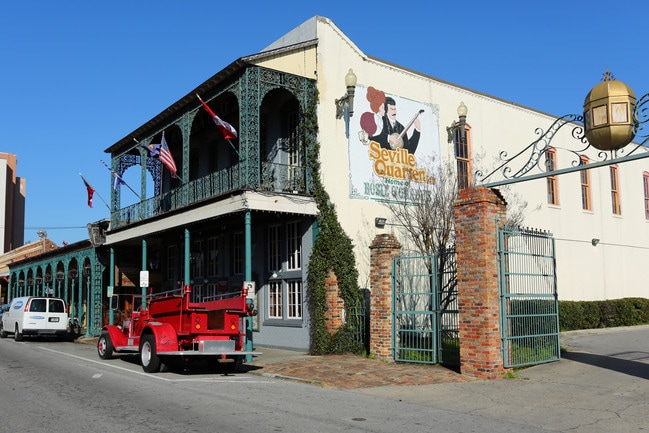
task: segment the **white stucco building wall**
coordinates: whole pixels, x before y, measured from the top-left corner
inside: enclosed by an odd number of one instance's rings
[[[537,129],[547,130],[556,118],[544,113],[427,76],[367,55],[326,17],[314,17],[267,48],[287,48],[271,58],[262,58],[258,64],[316,79],[320,98],[318,109],[322,178],[344,228],[354,241],[361,286],[367,287],[370,242],[377,233],[396,229],[388,224],[385,229],[374,228],[374,217],[390,217],[375,190],[366,186],[379,180],[372,173],[373,162],[370,148],[359,135],[366,127],[372,107],[367,97],[371,87],[397,100],[397,119],[405,125],[418,111],[421,127],[418,148],[414,153],[417,169],[425,169],[428,159],[443,160],[454,157],[452,145],[448,144],[446,127],[457,120],[457,108],[461,101],[469,108],[467,122],[470,126],[472,153],[476,158],[474,168],[488,172],[496,166],[501,151],[513,156],[538,138]],[[546,179],[532,180],[511,185],[512,192],[526,202],[524,226],[550,231],[555,236],[559,298],[565,300],[591,300],[630,297],[649,297],[649,289],[644,281],[644,265],[649,262],[649,221],[645,216],[643,172],[649,171],[649,158],[618,165],[621,215],[612,215],[610,170],[608,166],[590,170],[592,210],[582,210],[579,172],[562,175],[558,178],[558,205],[548,205]],[[349,138],[345,119],[336,117],[335,100],[345,94],[344,76],[351,67],[357,77],[353,116],[349,118]],[[579,150],[581,146],[571,135],[572,126],[564,126],[550,144],[555,148]],[[557,150],[558,169],[569,167],[578,155]],[[583,152],[592,161],[599,160],[598,151],[591,148]],[[400,188],[398,180],[389,186]],[[592,239],[600,239],[595,247]]]

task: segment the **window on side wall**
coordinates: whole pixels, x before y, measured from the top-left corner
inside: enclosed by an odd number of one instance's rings
[[[585,210],[592,210],[591,191],[590,177],[590,173],[588,169],[583,169],[579,172],[580,174],[581,189],[582,209]],[[589,161],[588,157],[582,155],[580,158],[580,162],[582,166],[588,165]]]
[[[611,194],[611,207],[613,215],[621,215],[620,191],[619,190],[619,174],[617,165],[611,165],[610,168]]]
[[[559,205],[558,194],[558,180],[556,175],[549,175],[546,177],[547,187],[547,200],[548,204],[555,205]],[[556,150],[553,148],[548,148],[545,153],[546,160],[545,161],[546,171],[548,174],[556,170],[557,165],[557,161]]]
[[[464,189],[469,187],[472,185],[471,168],[471,150],[470,127],[466,124],[463,132],[458,129],[455,131],[454,146],[456,161],[458,181],[458,189]]]

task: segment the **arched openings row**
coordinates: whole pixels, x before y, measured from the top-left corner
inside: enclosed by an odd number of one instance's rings
[[[102,279],[103,267],[99,262],[92,249],[74,254],[10,269],[9,292],[9,299],[25,296],[35,296],[58,297],[63,298],[66,302],[70,320],[77,318],[82,328],[86,328],[88,335],[95,335],[97,331],[101,329],[102,305]]]

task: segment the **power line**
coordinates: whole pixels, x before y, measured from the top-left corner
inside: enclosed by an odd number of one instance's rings
[[[55,230],[74,229],[84,229],[88,227],[86,226],[76,226],[60,227],[40,226],[27,226],[26,225],[25,230],[38,230],[42,229],[49,230]]]

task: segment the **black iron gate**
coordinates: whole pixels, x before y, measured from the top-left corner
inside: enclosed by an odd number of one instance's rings
[[[459,340],[455,248],[443,251],[436,255],[427,255],[403,253],[396,256],[393,265],[393,319],[392,346],[395,361],[426,363],[441,363],[453,366],[459,365]]]
[[[550,233],[524,228],[505,227],[499,231],[498,251],[499,263],[499,284],[501,311],[501,332],[504,366],[510,368],[560,360],[559,323],[556,272],[555,248],[554,239]]]

